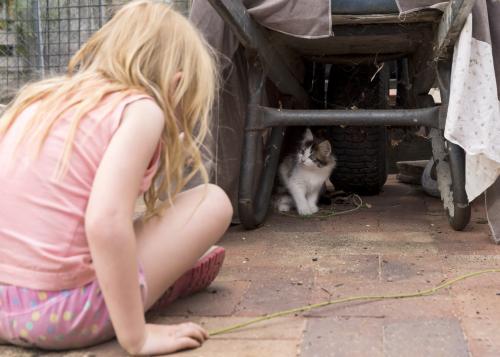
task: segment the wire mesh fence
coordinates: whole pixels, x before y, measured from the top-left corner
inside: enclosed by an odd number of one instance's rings
[[[87,39],[106,22],[114,11],[129,0],[0,0],[0,103],[4,103],[11,99],[18,89],[26,82],[39,79],[52,74],[63,72],[70,58]],[[190,7],[191,0],[163,0],[170,3],[180,11],[187,15]]]

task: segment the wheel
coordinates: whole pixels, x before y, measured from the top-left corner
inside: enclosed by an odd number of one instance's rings
[[[384,127],[347,127],[345,128],[333,128],[332,133],[333,151],[337,159],[337,166],[331,176],[331,180],[336,189],[348,192],[353,192],[364,195],[373,195],[378,194],[385,183],[387,178],[385,159],[386,132]]]
[[[470,221],[471,215],[471,205],[466,205],[465,207],[459,206],[454,202],[453,214],[452,216],[450,212],[447,208],[446,211],[449,223],[452,228],[457,231],[462,231],[467,226]]]
[[[421,180],[421,186],[425,193],[431,196],[436,198],[440,198],[440,194],[437,181],[436,174],[433,175],[433,170],[435,173],[435,163],[432,157],[427,164],[422,175]]]
[[[387,141],[387,132],[385,127],[377,126],[350,126],[342,127],[336,126],[331,128],[332,149],[337,159],[337,165],[330,178],[336,189],[366,195],[378,194],[387,180],[387,163],[386,159]],[[339,109],[349,108],[354,109],[382,109],[388,107],[389,66],[384,66],[371,82],[371,80],[378,67],[370,65],[352,67],[343,65],[339,66],[334,65],[330,70],[327,98],[330,108]]]

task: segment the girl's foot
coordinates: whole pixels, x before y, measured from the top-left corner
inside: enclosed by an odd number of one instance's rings
[[[217,246],[213,246],[199,259],[195,266],[182,275],[160,298],[150,309],[162,309],[180,297],[184,297],[203,290],[211,284],[218,274],[225,258],[225,251],[223,247]]]

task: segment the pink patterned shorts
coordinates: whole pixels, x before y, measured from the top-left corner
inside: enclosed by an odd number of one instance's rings
[[[103,342],[114,337],[114,333],[104,299],[96,280],[80,288],[61,291],[41,291],[0,284],[0,341],[20,346],[47,349],[69,349],[85,347]],[[144,301],[147,293],[147,288],[142,268],[139,273],[139,279],[143,301]]]

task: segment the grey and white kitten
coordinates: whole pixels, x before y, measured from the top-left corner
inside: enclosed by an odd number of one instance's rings
[[[280,212],[286,212],[295,207],[300,215],[310,215],[316,213],[319,209],[317,205],[319,195],[324,183],[329,177],[336,164],[336,160],[332,152],[329,140],[322,140],[314,137],[310,129],[306,129],[302,139],[299,143],[298,147],[295,152],[286,156],[280,164],[279,169],[279,174],[280,182],[284,187],[278,188],[278,196],[276,202],[277,207]]]

